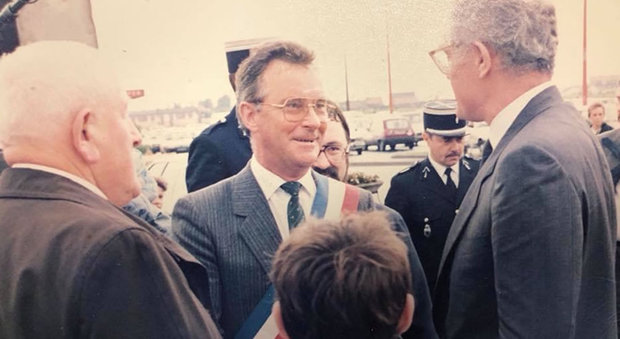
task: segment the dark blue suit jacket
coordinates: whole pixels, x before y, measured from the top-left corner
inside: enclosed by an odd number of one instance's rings
[[[246,165],[252,154],[249,138],[243,135],[242,131],[238,127],[238,121],[236,117],[236,111],[234,107],[229,114],[223,119],[207,128],[198,136],[193,140],[190,146],[188,158],[188,163],[186,171],[186,184],[188,192],[192,192],[215,183],[231,176],[237,173]]]
[[[616,240],[616,215],[611,177],[601,146],[572,105],[564,103],[556,87],[549,87],[533,98],[519,114],[481,168],[466,194],[446,240],[435,291],[434,304],[435,323],[441,338],[616,338],[616,308],[614,264]]]

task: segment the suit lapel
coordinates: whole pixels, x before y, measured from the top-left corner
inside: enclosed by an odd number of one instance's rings
[[[240,227],[239,233],[244,242],[266,273],[270,271],[272,257],[282,240],[275,220],[269,207],[268,203],[255,178],[251,171],[248,163],[242,171],[232,180],[232,191],[233,213],[245,218]]]
[[[489,157],[484,163],[480,169],[478,174],[474,179],[469,189],[465,195],[461,206],[458,213],[453,222],[445,244],[439,269],[439,278],[442,274],[443,269],[459,237],[476,207],[477,206],[482,183],[492,174],[499,158],[506,147],[519,132],[526,125],[535,117],[554,105],[561,103],[562,101],[559,91],[555,86],[551,86],[540,93],[533,98],[518,115]]]

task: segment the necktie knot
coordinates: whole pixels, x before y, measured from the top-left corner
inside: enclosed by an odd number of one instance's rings
[[[297,226],[304,218],[304,214],[303,210],[300,205],[299,200],[299,192],[301,185],[299,182],[294,181],[292,182],[287,182],[281,185],[281,188],[291,196],[291,197],[287,205],[287,217],[290,230],[291,229]]]
[[[299,191],[302,184],[296,181],[292,181],[290,182],[286,182],[280,186],[282,189],[293,197],[297,197],[299,195]]]
[[[452,173],[452,171],[451,167],[447,167],[445,170],[444,174],[449,178],[451,173]]]

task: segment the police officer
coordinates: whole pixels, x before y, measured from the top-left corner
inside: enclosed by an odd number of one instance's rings
[[[424,129],[423,138],[429,149],[429,154],[425,159],[402,171],[392,178],[391,185],[386,197],[385,204],[399,212],[406,222],[426,275],[429,288],[433,289],[436,279],[444,245],[452,222],[460,204],[479,167],[479,162],[467,157],[463,158],[464,148],[463,138],[466,130],[466,121],[457,118],[455,114],[456,107],[454,101],[439,101],[427,104],[424,109]]]
[[[239,172],[246,164],[252,154],[249,138],[241,131],[236,115],[236,107],[233,107],[229,114],[224,118],[207,128],[193,140],[190,146],[186,171],[186,184],[188,192],[192,192],[215,183]],[[230,84],[236,92],[235,75],[240,63],[249,56],[250,49],[265,41],[265,39],[253,39],[226,43],[226,54]]]

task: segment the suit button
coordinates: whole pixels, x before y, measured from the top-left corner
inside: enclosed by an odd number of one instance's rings
[[[427,217],[426,218],[425,216],[424,221],[426,224],[429,220],[429,218]]]
[[[455,212],[455,214],[458,214],[459,213],[459,209],[456,209]]]

